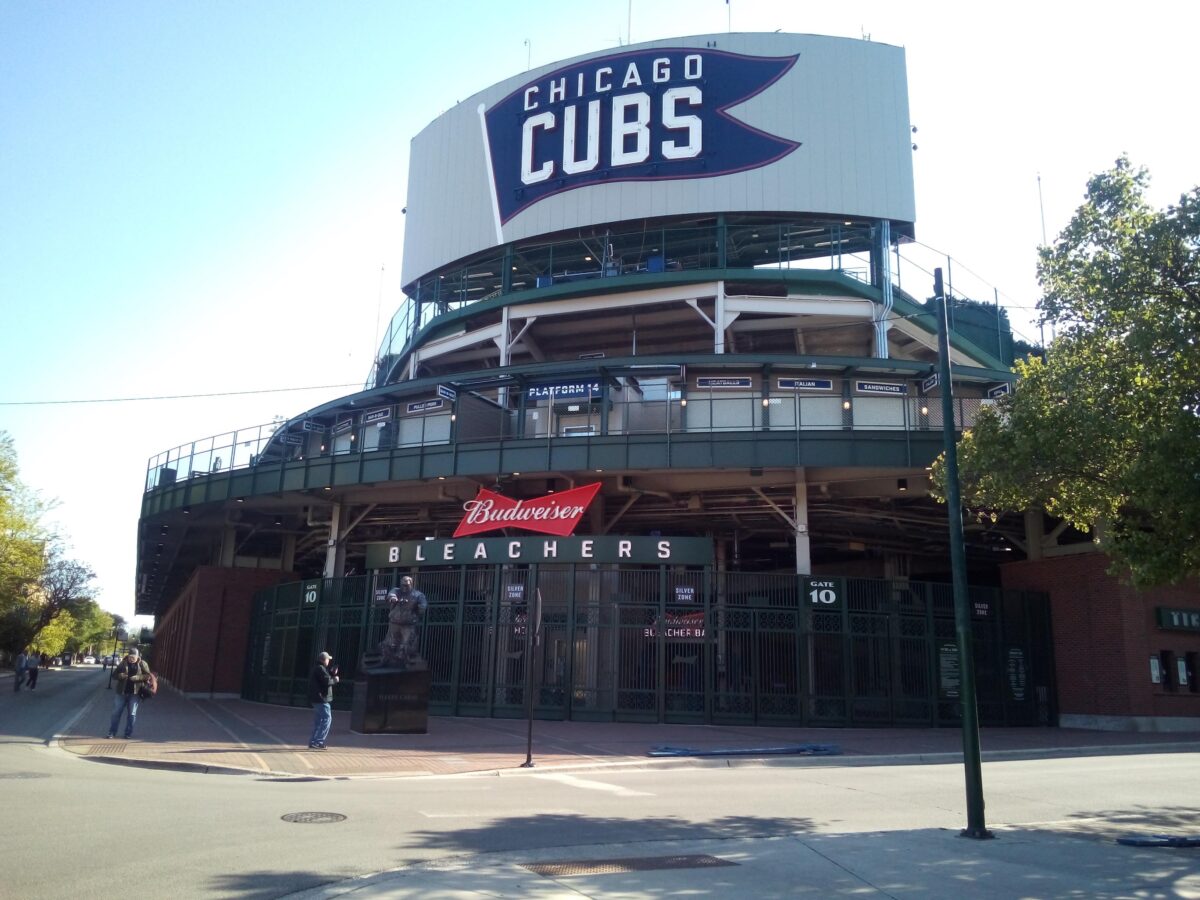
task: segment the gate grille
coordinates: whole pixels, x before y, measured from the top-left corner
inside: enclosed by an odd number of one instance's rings
[[[523,718],[529,694],[535,717],[579,720],[845,726],[958,724],[960,714],[952,659],[956,637],[951,588],[943,584],[839,578],[844,588],[835,604],[810,602],[799,575],[716,573],[709,567],[681,568],[568,564],[492,565],[418,569],[418,586],[430,599],[420,649],[432,672],[432,714]],[[326,581],[316,604],[307,603],[299,585],[280,585],[257,594],[244,688],[246,698],[295,706],[306,703],[307,675],[317,649],[330,649],[346,675],[386,631],[387,606],[378,599],[398,580],[398,572]],[[1043,595],[973,586],[971,595],[981,724],[1052,724],[1055,719],[1048,604]],[[334,705],[349,708],[354,680],[343,677]]]

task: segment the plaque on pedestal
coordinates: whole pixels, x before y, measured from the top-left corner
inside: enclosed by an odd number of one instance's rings
[[[360,673],[354,688],[351,722],[351,730],[357,733],[418,734],[427,733],[428,708],[431,680],[429,669],[370,669]]]

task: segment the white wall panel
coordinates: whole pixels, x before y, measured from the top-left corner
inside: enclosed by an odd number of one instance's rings
[[[915,210],[904,50],[887,45],[860,40],[776,33],[707,35],[636,45],[545,66],[490,87],[441,115],[412,140],[402,281],[407,284],[430,271],[503,242],[597,224],[659,216],[732,212],[794,212],[914,222]],[[531,85],[546,89],[548,75],[563,70],[567,79],[593,59],[624,57],[659,48],[685,48],[714,60],[711,42],[718,52],[777,58],[799,54],[795,64],[774,84],[728,111],[733,118],[776,137],[801,142],[801,146],[776,161],[757,168],[713,176],[634,181],[618,180],[622,170],[612,166],[608,180],[545,196],[516,213],[503,224],[500,242],[478,108],[494,110],[508,96]],[[515,116],[495,132],[490,142],[520,146],[520,118]],[[707,134],[701,158],[719,169],[724,148],[712,145]],[[590,97],[586,95],[575,101],[582,114]],[[656,172],[678,172],[665,162]],[[547,108],[561,118],[561,105]],[[679,84],[698,84],[703,92],[707,80]]]

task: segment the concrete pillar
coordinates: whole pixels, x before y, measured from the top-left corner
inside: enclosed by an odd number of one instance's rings
[[[716,324],[714,336],[714,354],[725,354],[725,331],[726,327],[725,314],[725,282],[722,280],[717,282],[714,312],[714,319]]]
[[[234,567],[237,543],[237,530],[235,525],[227,524],[223,527],[220,549],[219,559],[218,563],[221,567],[230,568]]]
[[[327,552],[323,575],[326,578],[342,577],[344,573],[344,550],[341,546],[340,535],[340,523],[341,503],[334,503],[331,508],[331,514],[329,535],[327,543]]]
[[[1025,511],[1024,516],[1025,537],[1027,549],[1027,560],[1033,561],[1042,559],[1045,539],[1043,513],[1041,509],[1030,509]]]
[[[294,564],[296,544],[296,536],[293,534],[284,535],[281,557],[281,570],[286,572],[294,569]]]
[[[802,467],[796,469],[795,499],[795,530],[796,574],[812,575],[811,545],[808,526],[807,489],[806,471]]]

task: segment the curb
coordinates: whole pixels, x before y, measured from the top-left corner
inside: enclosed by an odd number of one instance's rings
[[[768,767],[811,768],[962,764],[962,752],[948,752],[850,756],[716,757],[629,758],[609,761],[595,760],[537,765],[532,767],[492,768],[450,773],[409,773],[402,771],[327,774],[301,773],[177,761],[114,757],[73,753],[62,745],[60,736],[51,741],[59,749],[83,760],[130,767],[189,772],[200,774],[250,775],[290,781],[314,781],[421,778],[522,777],[548,772],[667,770],[709,768],[764,768]],[[1059,758],[1130,755],[1173,752],[1197,752],[1197,745],[1188,741],[1158,744],[1044,748],[985,751],[980,754],[983,762],[996,762]]]

